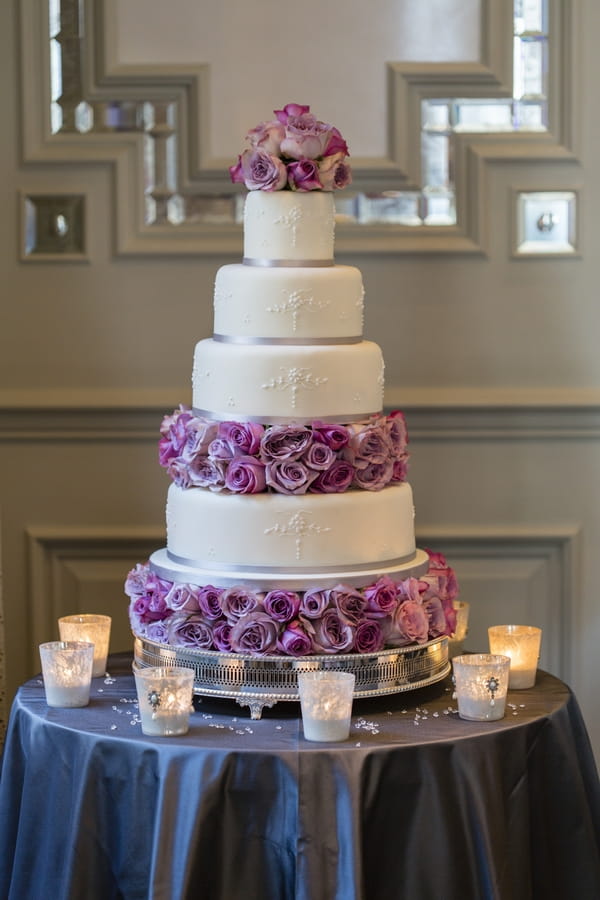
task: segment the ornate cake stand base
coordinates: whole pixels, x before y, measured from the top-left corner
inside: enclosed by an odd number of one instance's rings
[[[264,707],[269,708],[279,701],[299,701],[297,676],[300,671],[328,670],[349,672],[355,675],[355,698],[380,696],[413,690],[430,685],[445,678],[450,671],[447,637],[438,638],[423,644],[388,649],[370,654],[339,654],[306,656],[298,658],[279,656],[257,656],[171,647],[136,636],[134,648],[134,667],[165,666],[185,666],[195,669],[194,693],[198,695],[234,699],[240,706],[249,706],[251,719],[260,719]]]

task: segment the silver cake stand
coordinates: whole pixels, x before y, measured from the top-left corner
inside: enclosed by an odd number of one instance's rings
[[[325,670],[349,672],[355,675],[355,698],[363,698],[380,696],[415,690],[435,683],[447,677],[451,667],[448,658],[448,637],[440,637],[423,644],[387,649],[371,654],[344,654],[314,655],[296,658],[275,655],[258,657],[247,654],[170,647],[136,636],[134,648],[134,669],[155,666],[183,666],[195,669],[194,694],[202,696],[235,699],[240,706],[248,706],[252,719],[260,719],[263,708],[270,708],[280,701],[299,701],[297,676],[299,672]]]

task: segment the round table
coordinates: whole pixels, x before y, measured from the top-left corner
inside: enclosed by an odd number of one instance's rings
[[[600,897],[600,786],[585,727],[574,695],[560,680],[540,671],[534,689],[509,692],[506,718],[497,722],[476,723],[460,720],[448,681],[416,692],[354,702],[350,739],[342,743],[311,743],[304,740],[298,704],[278,704],[257,722],[232,701],[201,700],[187,736],[155,739],[141,734],[129,654],[109,658],[109,677],[93,680],[90,705],[82,709],[51,709],[46,705],[40,676],[20,688],[11,711],[0,784],[0,897],[10,900],[185,900],[456,900],[541,900]]]

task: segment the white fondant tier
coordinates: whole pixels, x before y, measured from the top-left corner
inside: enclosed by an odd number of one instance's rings
[[[244,259],[255,265],[273,263],[283,265],[299,261],[313,265],[331,265],[333,261],[334,245],[334,205],[332,192],[316,191],[307,192],[287,191],[270,192],[257,190],[248,193],[244,208]]]
[[[356,267],[340,266],[317,268],[266,268],[237,264],[220,267],[216,276],[214,296],[214,333],[234,339],[255,338],[296,341],[315,340],[324,343],[327,338],[356,338],[362,336],[363,324],[363,285],[360,271]]]
[[[329,571],[398,566],[414,557],[415,550],[413,497],[410,485],[405,482],[389,486],[379,491],[350,491],[345,493],[292,495],[274,494],[239,495],[200,489],[183,489],[173,483],[169,488],[167,506],[167,548],[171,558],[185,566],[221,570],[225,567],[259,570],[267,574],[320,572],[323,576]]]
[[[224,343],[204,338],[195,347],[193,375],[193,407],[200,413],[226,419],[269,421],[276,420],[290,421],[326,419],[354,421],[382,410],[384,375],[383,357],[378,345],[369,341],[328,346],[244,345]]]

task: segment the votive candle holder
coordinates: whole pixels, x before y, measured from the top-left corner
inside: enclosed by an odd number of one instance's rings
[[[300,700],[304,737],[310,741],[345,741],[349,736],[355,678],[354,673],[324,670],[299,672],[297,676]]]
[[[503,654],[510,657],[509,689],[525,689],[534,687],[541,645],[542,631],[540,627],[521,625],[497,625],[488,627],[488,635],[490,652]]]
[[[192,703],[193,696],[194,670],[183,666],[164,667],[134,668],[134,674],[139,705],[140,720],[143,734],[153,736],[171,736],[182,735],[188,732],[190,714],[193,708]]]
[[[462,654],[466,637],[468,632],[468,625],[470,608],[470,604],[465,601],[454,600],[453,605],[456,615],[456,624],[454,633],[449,638],[448,645],[449,659]]]
[[[51,707],[74,708],[87,706],[89,702],[94,650],[93,644],[87,642],[63,640],[43,643],[39,647],[42,672],[47,705]]]
[[[82,641],[94,643],[94,657],[92,677],[101,677],[106,673],[107,659],[109,647],[111,626],[111,617],[106,615],[92,614],[76,614],[62,617],[58,620],[60,640]]]
[[[460,718],[475,721],[492,721],[504,718],[508,683],[510,660],[507,655],[475,653],[457,656],[452,660],[455,688],[455,694],[458,704],[458,711]]]

